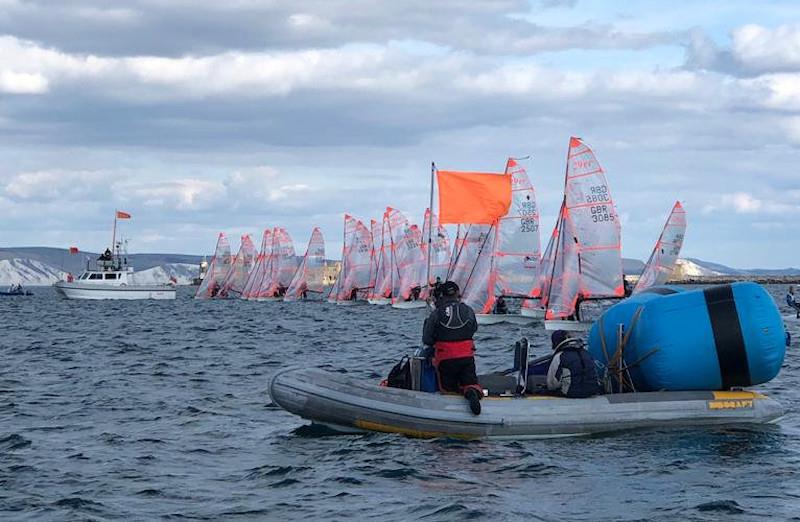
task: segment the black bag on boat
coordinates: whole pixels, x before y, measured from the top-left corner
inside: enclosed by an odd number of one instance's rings
[[[406,389],[411,389],[412,385],[411,378],[410,361],[408,356],[404,356],[390,371],[387,380],[386,385],[390,387]]]

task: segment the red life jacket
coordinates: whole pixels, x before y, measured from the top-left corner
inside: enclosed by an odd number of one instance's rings
[[[436,366],[440,362],[445,360],[469,357],[473,357],[475,352],[474,344],[473,340],[469,339],[468,340],[456,341],[437,341],[434,345],[435,350],[434,363]]]

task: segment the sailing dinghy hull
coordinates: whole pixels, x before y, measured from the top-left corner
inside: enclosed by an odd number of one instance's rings
[[[269,383],[269,392],[273,401],[282,408],[307,420],[345,432],[364,431],[388,432],[423,438],[448,437],[473,439],[488,438],[544,438],[574,436],[650,427],[746,424],[761,424],[773,422],[784,415],[784,409],[778,402],[758,393],[749,391],[727,392],[696,391],[690,392],[654,392],[608,395],[582,399],[536,396],[522,398],[506,397],[487,397],[482,402],[482,413],[478,416],[472,414],[463,397],[382,387],[337,373],[314,369],[285,369],[274,375]]]
[[[590,322],[584,322],[569,320],[545,320],[544,322],[545,330],[551,331],[560,330],[575,332],[588,332],[594,323]]]
[[[520,315],[527,317],[539,319],[544,319],[545,314],[545,310],[541,308],[524,308],[524,307],[520,309]]]
[[[392,308],[399,309],[414,309],[425,308],[428,306],[426,302],[418,300],[411,301],[402,301],[391,304]]]
[[[391,304],[391,300],[386,298],[370,298],[367,300],[369,304],[382,306],[389,305]]]
[[[477,323],[480,325],[489,325],[505,323],[519,325],[526,325],[538,322],[541,318],[516,314],[476,314]]]

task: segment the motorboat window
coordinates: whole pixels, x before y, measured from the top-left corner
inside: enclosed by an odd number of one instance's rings
[[[112,279],[116,279],[118,278],[118,274],[114,273],[106,273],[104,279],[108,280]]]
[[[91,275],[90,273],[89,279],[93,280],[102,279],[103,274],[97,273],[92,273]]]

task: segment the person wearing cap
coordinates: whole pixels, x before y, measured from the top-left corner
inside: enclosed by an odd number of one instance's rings
[[[601,391],[594,359],[585,349],[581,340],[573,338],[564,330],[557,330],[551,335],[552,348],[554,352],[547,374],[547,386],[549,390],[557,392],[568,398],[584,398],[599,394]]]
[[[422,341],[424,345],[434,347],[435,352],[433,363],[437,370],[439,379],[439,386],[442,391],[463,393],[469,403],[471,411],[476,415],[480,414],[481,408],[482,389],[479,385],[475,368],[473,335],[477,330],[477,321],[473,309],[460,301],[459,288],[455,282],[447,281],[439,287],[436,308],[424,322]]]

